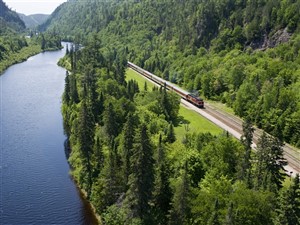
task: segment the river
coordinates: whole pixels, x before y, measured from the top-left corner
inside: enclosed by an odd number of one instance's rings
[[[64,55],[65,49],[58,51],[41,53],[30,58],[25,62],[10,67],[0,78],[0,126],[1,130],[0,155],[0,224],[37,224],[41,225],[48,224],[68,224],[72,225],[81,224],[97,224],[89,204],[84,200],[70,176],[64,146],[66,138],[63,131],[63,125],[61,111],[61,98],[64,87],[65,70],[56,65],[58,59]]]

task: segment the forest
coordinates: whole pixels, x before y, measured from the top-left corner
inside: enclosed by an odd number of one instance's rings
[[[0,0],[0,65],[0,75],[6,69],[13,64],[21,62],[25,60],[31,56],[36,54],[42,51],[57,50],[62,48],[60,35],[52,32],[38,33],[32,32],[34,31],[25,30],[25,26],[24,22],[20,19],[17,13],[9,9],[4,2]]]
[[[93,205],[103,224],[167,224],[171,225],[202,224],[291,225],[300,224],[300,193],[299,174],[294,178],[288,178],[283,169],[287,163],[283,156],[283,143],[288,142],[299,147],[300,97],[299,91],[300,83],[300,51],[299,20],[300,2],[292,0],[251,0],[247,1],[217,0],[204,1],[200,0],[181,1],[161,0],[98,1],[94,0],[82,1],[73,0],[60,5],[39,29],[60,34],[66,40],[72,40],[74,44],[67,47],[66,55],[59,63],[67,68],[62,109],[64,124],[70,150],[71,173],[78,185],[85,193],[87,198]],[[177,96],[162,87],[149,89],[146,84],[141,88],[135,80],[126,80],[126,66],[128,60],[209,100],[220,101],[233,108],[234,112],[244,119],[242,140],[236,140],[227,133],[216,135],[208,133],[192,133],[187,130],[183,138],[178,138],[173,128],[183,123],[178,114],[180,101]],[[267,131],[260,138],[255,152],[251,150],[254,125]]]
[[[60,36],[49,33],[34,35],[30,36],[32,37],[19,36],[15,33],[16,34],[8,33],[10,34],[0,35],[0,74],[11,65],[24,61],[28,58],[42,51],[56,50],[62,48]]]
[[[300,132],[299,128],[300,118],[299,69],[300,31],[299,20],[300,2],[291,0],[278,1],[262,0],[241,1],[223,0],[202,1],[198,0],[188,1],[179,1],[175,4],[171,1],[114,1],[100,2],[92,0],[87,2],[73,1],[62,4],[39,29],[59,32],[66,40],[72,40],[83,44],[96,33],[100,38],[101,43],[114,51],[125,47],[129,60],[150,71],[185,88],[189,91],[211,100],[220,101],[233,108],[236,114],[246,119],[250,119],[253,124],[284,141],[300,147]]]
[[[81,51],[77,44],[67,47],[66,55],[59,63],[69,68],[66,75],[62,109],[65,131],[67,135],[70,148],[69,162],[72,168],[71,174],[93,205],[103,224],[250,224],[300,224],[300,187],[298,174],[295,178],[287,178],[283,168],[287,163],[283,156],[282,141],[265,133],[260,138],[256,152],[251,151],[253,128],[249,119],[243,125],[244,134],[240,142],[226,133],[216,136],[209,133],[191,133],[187,131],[183,139],[178,140],[173,128],[182,122],[178,116],[179,100],[177,96],[163,87],[148,89],[147,85],[141,87],[133,80],[125,81],[127,59],[126,48],[112,51],[102,44],[99,38],[96,34]]]

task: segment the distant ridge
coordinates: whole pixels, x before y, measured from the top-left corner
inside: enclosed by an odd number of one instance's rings
[[[0,0],[0,34],[2,33],[18,31],[25,29],[25,25],[23,21],[19,18],[18,14],[10,9],[8,7],[2,0]]]
[[[28,15],[28,16],[24,14],[20,13],[18,13],[19,17],[24,21],[26,28],[33,28],[45,22],[49,16],[50,15],[42,14],[36,14]]]

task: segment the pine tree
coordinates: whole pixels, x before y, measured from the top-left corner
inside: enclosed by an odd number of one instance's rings
[[[255,184],[256,188],[263,188],[265,189],[270,186],[272,190],[274,184],[278,191],[282,186],[282,182],[285,178],[286,174],[283,172],[285,171],[284,167],[287,163],[283,156],[283,143],[277,138],[270,136],[264,133],[259,140],[257,147],[257,155],[255,177]]]
[[[128,178],[131,173],[130,159],[132,155],[134,139],[135,132],[134,117],[130,113],[127,118],[127,120],[123,128],[122,134],[120,142],[120,150],[122,162],[122,177],[124,181],[124,187],[125,191],[127,190]]]
[[[152,202],[155,220],[156,224],[165,224],[166,222],[168,211],[170,210],[171,192],[169,181],[169,170],[168,165],[166,161],[165,154],[165,149],[162,142],[162,137],[160,134],[158,146],[157,157],[155,165],[155,176],[154,185],[153,198]]]
[[[128,219],[140,218],[146,224],[152,224],[148,221],[150,206],[149,201],[151,200],[153,183],[153,162],[154,164],[153,155],[153,151],[147,131],[147,128],[145,124],[141,124],[135,136],[135,141],[133,149],[133,154],[130,160],[131,166],[131,172],[128,183],[129,187],[126,196],[124,204],[127,211]]]
[[[169,224],[172,225],[181,225],[186,224],[188,217],[189,219],[190,209],[190,197],[189,199],[190,191],[190,185],[188,175],[187,167],[187,163],[186,161],[184,169],[176,184],[173,197],[172,200],[172,207],[170,213],[170,217]]]
[[[85,100],[83,100],[81,104],[81,107],[79,113],[78,139],[78,141],[80,148],[80,152],[82,156],[83,164],[83,171],[84,177],[82,181],[82,185],[83,185],[87,192],[89,197],[91,191],[92,183],[92,177],[91,158],[93,143],[94,124],[92,122],[92,117],[91,113],[86,104]]]
[[[99,184],[100,194],[98,197],[98,202],[99,200],[98,206],[100,210],[101,211],[115,203],[119,197],[122,191],[121,189],[120,180],[119,169],[117,163],[117,157],[116,146],[114,141],[112,138],[111,143],[111,145],[109,151],[108,157],[105,160],[105,164],[101,174]]]
[[[245,180],[249,187],[250,186],[251,186],[251,148],[253,136],[254,129],[250,121],[247,118],[245,122],[243,122],[243,134],[241,138],[241,141],[244,146],[245,151],[244,156],[241,167],[240,175],[240,179],[243,180]]]
[[[103,167],[104,167],[104,157],[103,148],[103,144],[98,136],[97,138],[96,136],[93,151],[93,164],[92,162],[93,168],[93,173],[92,177],[94,178],[98,177],[101,172]]]
[[[167,132],[166,136],[167,135],[166,141],[170,143],[172,143],[176,141],[176,138],[173,123],[172,125],[172,121],[169,125]]]
[[[72,94],[70,94],[72,102],[76,104],[78,104],[80,100],[79,99],[77,87],[77,83],[76,78],[74,74],[72,74],[68,76],[70,81],[70,93]]]
[[[104,109],[104,96],[102,92],[101,91],[99,98],[98,104],[99,110],[99,114],[97,118],[96,117],[96,121],[97,121],[101,124],[102,124],[102,120]]]
[[[109,139],[113,138],[111,137],[116,137],[118,132],[118,128],[116,118],[117,117],[113,107],[112,103],[110,102],[104,112],[103,116],[103,120],[105,128],[107,134]]]
[[[65,84],[64,94],[63,99],[64,99],[64,103],[68,105],[70,101],[70,84],[69,75],[68,71],[66,71]]]
[[[287,190],[282,190],[281,194],[279,198],[279,206],[277,210],[276,211],[277,214],[274,222],[275,224],[276,225],[299,225],[300,223],[300,181],[299,174],[297,174],[295,178],[294,177],[293,182]]]

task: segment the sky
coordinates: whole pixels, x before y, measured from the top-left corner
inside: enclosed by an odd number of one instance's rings
[[[18,13],[22,13],[26,15],[43,13],[41,14],[51,14],[55,9],[58,6],[64,2],[68,1],[66,0],[3,0],[9,8],[18,12]]]

